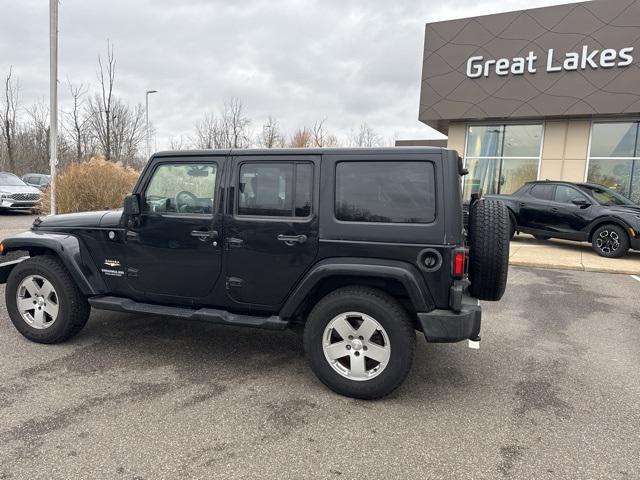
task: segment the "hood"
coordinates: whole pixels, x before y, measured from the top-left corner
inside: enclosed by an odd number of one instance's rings
[[[26,185],[8,186],[4,185],[0,185],[0,192],[5,192],[13,194],[14,193],[34,193],[41,194],[42,192],[38,189],[34,187]]]
[[[109,227],[113,227],[117,226],[122,214],[122,210],[106,211],[87,212],[64,214],[39,217],[34,223],[34,228],[64,228]]]
[[[626,213],[640,215],[640,205],[626,205],[622,206],[615,206],[607,207],[610,211],[620,213]]]

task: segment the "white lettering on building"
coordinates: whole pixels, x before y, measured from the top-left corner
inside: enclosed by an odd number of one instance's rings
[[[579,51],[565,53],[564,56],[558,56],[553,48],[546,51],[546,62],[544,71],[551,73],[566,71],[590,70],[626,67],[632,64],[634,60],[632,53],[635,47],[626,47],[619,50],[608,48],[600,50],[591,48],[585,44]],[[537,64],[538,56],[531,50],[527,55],[523,57],[488,59],[481,55],[469,57],[466,64],[466,75],[470,78],[488,77],[493,74],[499,76],[533,74],[537,73]]]

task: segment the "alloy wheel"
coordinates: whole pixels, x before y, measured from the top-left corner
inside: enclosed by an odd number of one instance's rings
[[[609,254],[616,251],[620,245],[620,240],[618,234],[614,231],[606,229],[601,232],[596,240],[596,246],[604,253]]]
[[[51,282],[39,275],[30,275],[23,279],[18,287],[16,297],[18,311],[25,322],[33,328],[42,330],[51,327],[54,323],[58,316],[59,308],[59,298]]]
[[[323,338],[323,349],[325,357],[333,369],[343,377],[357,381],[365,381],[376,377],[387,367],[390,358],[391,348],[388,336],[384,328],[372,316],[359,312],[347,312],[336,316],[329,322],[324,331]]]

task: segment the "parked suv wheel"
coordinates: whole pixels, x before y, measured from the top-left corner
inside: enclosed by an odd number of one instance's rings
[[[594,232],[592,239],[592,246],[596,253],[601,256],[611,258],[618,258],[622,256],[628,251],[630,244],[628,236],[624,229],[617,225],[613,224],[608,224],[600,227]]]
[[[345,287],[331,293],[318,302],[309,316],[305,327],[304,342],[305,351],[313,371],[324,384],[338,393],[355,398],[368,399],[379,398],[389,394],[399,386],[408,374],[413,360],[415,341],[415,333],[412,323],[403,307],[392,297],[376,289],[365,287]]]
[[[65,268],[57,258],[50,256],[37,256],[19,263],[12,271],[8,278],[5,292],[7,309],[12,323],[21,334],[30,340],[40,343],[58,343],[64,341],[78,333],[87,322],[90,312],[90,306]]]
[[[509,244],[511,232],[511,222],[507,207],[499,201],[484,199],[474,203],[469,225],[470,237],[469,269],[470,293],[481,300],[497,301],[501,298],[505,291],[507,280],[509,253]]]

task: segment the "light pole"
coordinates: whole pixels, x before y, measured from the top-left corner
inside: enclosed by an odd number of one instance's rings
[[[157,90],[147,90],[145,93],[145,101],[146,123],[146,152],[147,160],[150,156],[150,141],[149,118],[149,94],[157,93]]]
[[[50,187],[51,201],[50,210],[50,214],[56,215],[56,176],[57,154],[57,128],[58,124],[57,97],[58,93],[57,84],[58,58],[58,0],[50,0],[49,4],[50,10],[50,111],[50,130],[49,134],[50,152],[50,172],[51,176]]]

